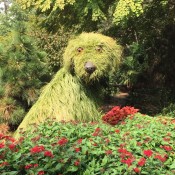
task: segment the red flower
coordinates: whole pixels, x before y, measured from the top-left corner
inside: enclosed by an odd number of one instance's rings
[[[9,144],[8,146],[10,150],[14,150],[14,149],[16,145],[12,143],[13,144]]]
[[[166,155],[162,156],[158,154],[159,155],[157,155],[153,158],[158,159],[162,162],[165,162],[167,160]]]
[[[25,169],[29,169],[32,168],[33,165],[31,164],[29,164],[25,166]]]
[[[127,164],[128,166],[128,167],[132,165],[132,162],[135,160],[132,158],[128,158],[126,159],[122,159],[121,162]]]
[[[144,150],[143,152],[145,156],[149,157],[152,156],[153,152],[152,150]]]
[[[169,140],[170,142],[170,138],[165,137],[164,139],[163,137],[163,140],[168,142]]]
[[[3,142],[1,142],[0,145],[0,149],[5,147],[5,146]]]
[[[121,124],[124,125],[127,123],[123,121],[122,120]]]
[[[44,154],[44,156],[53,158],[54,156],[51,151],[45,151]]]
[[[9,164],[8,162],[3,162],[0,164],[0,168],[2,166],[5,166]]]
[[[39,140],[41,136],[37,136],[33,138],[32,137],[31,141],[35,142]]]
[[[81,138],[77,140],[78,144],[81,144],[83,139],[82,140]]]
[[[101,127],[100,129],[99,127],[95,129],[95,132],[97,132],[101,131]]]
[[[39,170],[38,175],[42,175],[45,174],[44,171],[40,171]]]
[[[172,149],[172,147],[167,145],[168,146],[164,145],[163,148],[167,151],[171,151]]]
[[[168,131],[167,136],[171,136],[171,132],[170,134]]]
[[[22,143],[24,139],[24,137],[20,137],[18,141],[20,143]]]
[[[91,135],[94,136],[98,136],[101,130],[100,128],[96,128],[93,134]]]
[[[65,138],[61,138],[58,142],[58,143],[60,146],[65,145],[68,141],[69,140]]]
[[[140,158],[139,162],[138,163],[139,166],[144,166],[146,162],[146,159],[144,158]]]
[[[137,146],[141,146],[143,144],[141,142],[137,142]]]
[[[31,154],[32,153],[38,153],[44,151],[45,147],[44,149],[44,146],[36,146],[30,149]]]
[[[98,144],[96,143],[91,144],[94,146],[98,146]]]
[[[91,135],[94,136],[98,136],[98,133],[95,132]]]
[[[13,137],[7,136],[5,136],[6,139],[12,142],[15,142],[16,141]]]
[[[105,141],[107,144],[111,141],[107,138],[106,137]]]
[[[124,153],[124,154],[128,152],[125,148],[119,148],[118,151],[120,153]]]
[[[38,167],[38,164],[34,164],[33,167]]]
[[[121,131],[118,129],[116,129],[115,132],[118,133]]]
[[[80,163],[79,160],[75,161],[74,164],[75,166],[79,166]]]
[[[133,169],[135,173],[139,173],[140,171],[141,170],[137,167],[133,168]]]
[[[80,152],[81,148],[75,148],[75,152]]]
[[[112,154],[112,150],[108,150],[104,153],[106,153],[106,155],[108,155]]]
[[[128,106],[121,108],[118,106],[116,106],[112,109],[106,114],[102,117],[102,120],[112,125],[116,125],[117,124],[121,121],[123,121],[126,117],[131,116],[131,120],[133,118],[133,114],[134,114],[139,110],[132,107]],[[125,124],[125,122],[122,123]]]
[[[0,139],[3,139],[4,138],[4,134],[0,133]]]

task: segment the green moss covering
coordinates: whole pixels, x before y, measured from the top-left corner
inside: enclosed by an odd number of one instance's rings
[[[67,121],[71,120],[88,121],[96,121],[100,119],[101,113],[99,109],[100,102],[102,101],[103,92],[104,88],[101,82],[115,71],[119,65],[121,56],[122,50],[121,46],[117,44],[112,38],[100,34],[92,33],[83,33],[74,39],[70,41],[65,51],[64,56],[63,68],[60,70],[58,72],[50,83],[44,87],[42,92],[37,102],[33,106],[25,117],[15,133],[15,137],[19,137],[19,128],[27,129],[33,123],[39,123],[44,121],[48,118],[56,118],[57,121],[65,120]],[[91,62],[96,66],[96,70],[91,74],[89,74],[85,71],[84,64],[89,61]],[[81,48],[80,50],[77,48]]]

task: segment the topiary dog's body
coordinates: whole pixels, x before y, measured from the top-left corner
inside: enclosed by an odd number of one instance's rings
[[[120,59],[122,50],[120,45],[117,45],[115,41],[111,38],[100,34],[92,33],[84,33],[69,42],[68,46],[66,49],[63,59],[63,68],[60,70],[58,72],[53,79],[43,90],[37,102],[33,106],[28,113],[18,128],[15,135],[17,136],[19,133],[19,128],[27,129],[33,123],[39,123],[49,118],[54,118],[58,121],[64,120],[69,121],[69,120],[90,121],[98,121],[101,115],[101,111],[99,111],[99,106],[103,96],[104,88],[104,79],[106,79],[115,71],[119,64]]]

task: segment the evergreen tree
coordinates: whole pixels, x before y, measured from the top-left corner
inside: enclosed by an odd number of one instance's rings
[[[5,29],[0,34],[1,41],[0,46],[0,83],[0,123],[7,122],[12,128],[17,125],[21,122],[25,114],[38,97],[39,90],[44,84],[47,80],[48,76],[47,64],[45,58],[46,58],[46,54],[38,49],[37,46],[36,40],[30,36],[32,31],[29,19],[30,15],[22,11],[15,3],[7,15],[5,15],[3,20],[1,20],[1,29]]]

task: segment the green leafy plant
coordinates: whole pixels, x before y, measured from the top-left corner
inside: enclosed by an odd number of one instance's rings
[[[0,32],[0,38],[2,38],[0,46],[0,102],[0,123],[8,123],[11,129],[14,129],[22,120],[25,114],[32,105],[37,99],[40,92],[40,89],[48,80],[49,75],[47,66],[46,53],[40,49],[38,49],[36,40],[30,36],[32,25],[29,21],[29,13],[24,12],[17,4],[13,3],[10,10],[8,14],[2,18],[0,23],[0,27],[7,28]]]
[[[1,174],[50,174],[54,175],[59,174],[69,175],[106,174],[104,175],[113,174],[174,174],[175,168],[174,156],[175,146],[175,136],[174,132],[175,120],[170,118],[153,118],[137,113],[132,118],[128,117],[119,125],[111,126],[104,123],[96,123],[92,122],[86,123],[80,123],[75,121],[67,122],[61,121],[63,122],[48,121],[39,125],[33,125],[33,129],[24,133],[21,129],[21,138],[17,140],[2,134],[0,136],[1,141],[0,142],[0,170]]]
[[[142,45],[136,42],[133,43],[125,49],[125,55],[120,66],[118,71],[116,73],[116,79],[119,85],[120,84],[128,86],[126,87],[131,87],[139,81],[140,81],[139,78],[143,73],[144,76],[144,71],[148,68],[147,57],[147,56]]]

